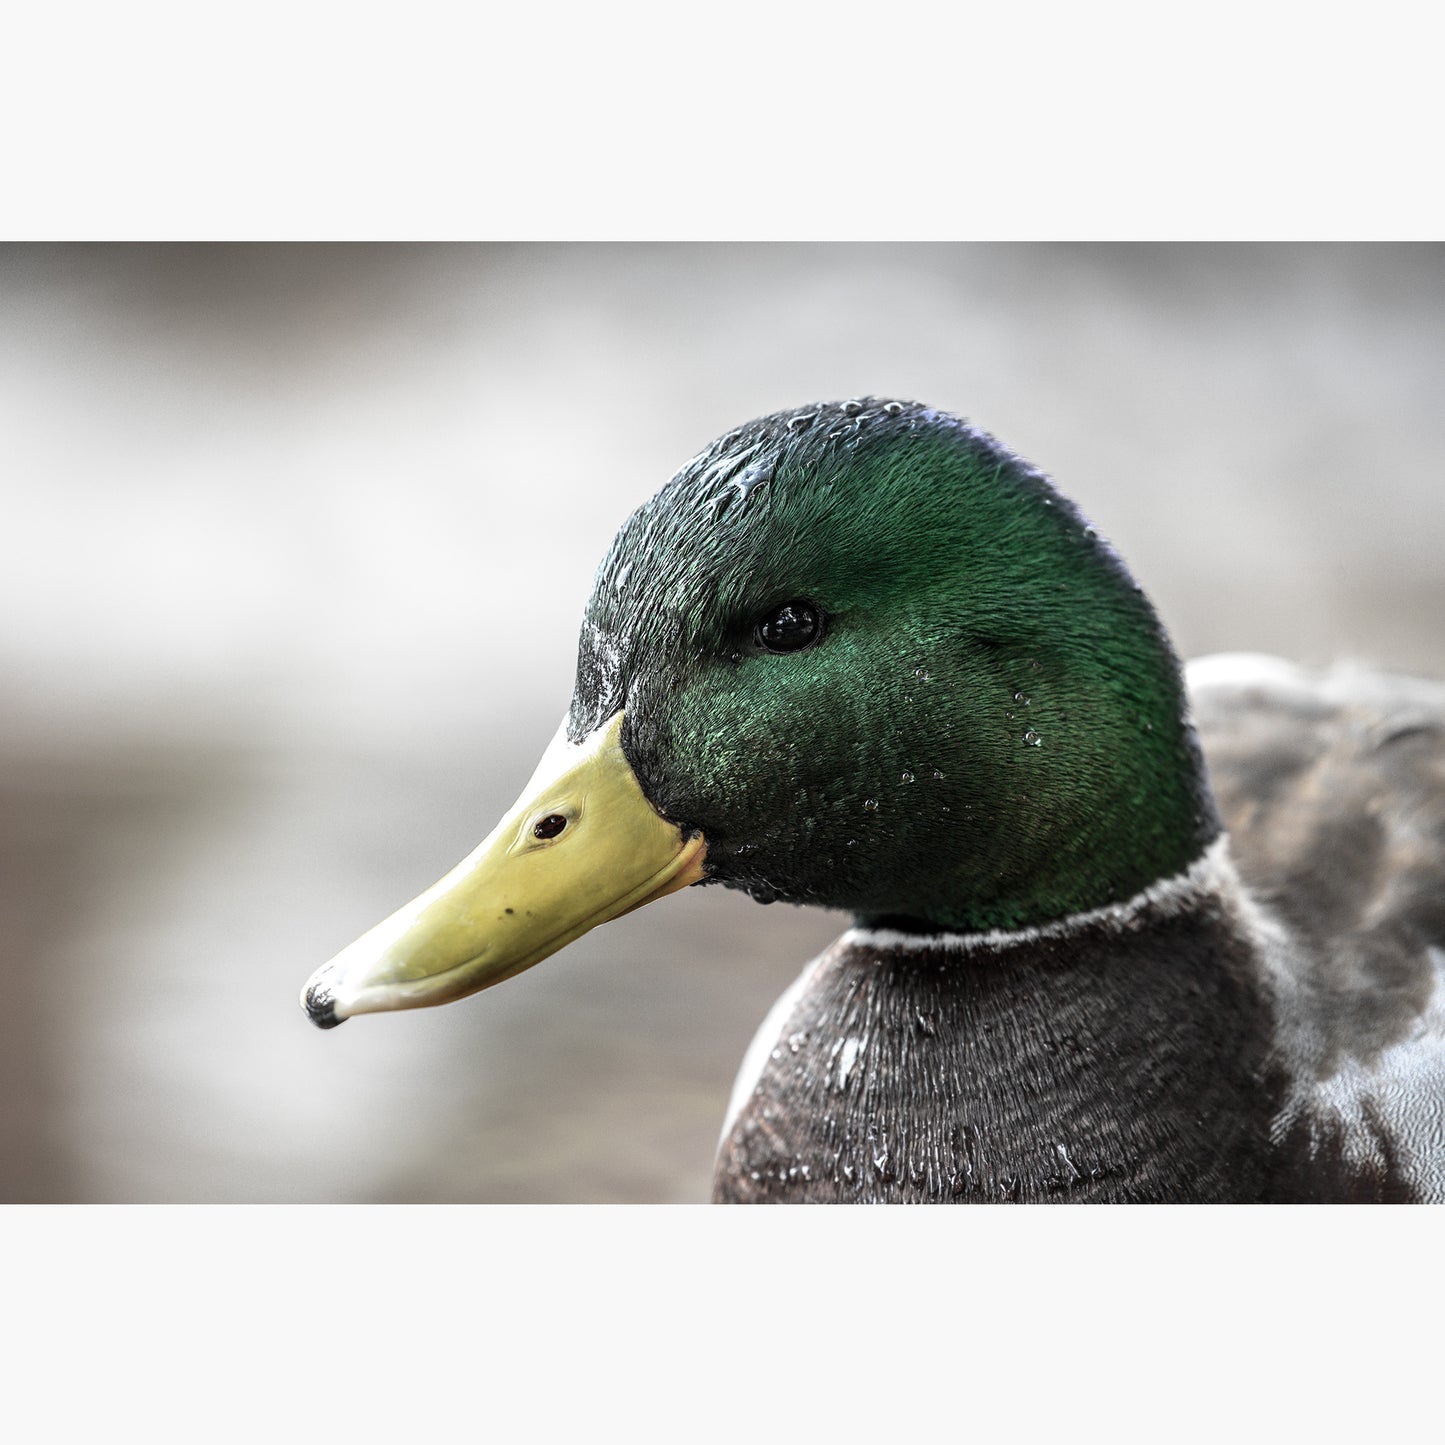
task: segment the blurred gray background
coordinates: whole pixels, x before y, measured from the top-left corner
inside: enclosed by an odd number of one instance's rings
[[[520,978],[450,1008],[360,1019],[326,1035],[307,1025],[295,997],[311,969],[459,860],[514,799],[569,700],[576,628],[596,564],[620,520],[715,434],[764,411],[870,391],[918,398],[968,416],[1054,475],[1129,558],[1186,653],[1258,648],[1321,663],[1339,654],[1445,676],[1445,252],[1440,247],[960,245],[261,247],[7,247],[0,252],[0,1191],[5,1201],[702,1201],[733,1071],[765,1009],[843,920],[698,888],[603,928]]]

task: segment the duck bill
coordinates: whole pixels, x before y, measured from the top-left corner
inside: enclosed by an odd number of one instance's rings
[[[597,925],[703,879],[706,841],[671,824],[649,804],[621,747],[621,711],[577,745],[560,728],[520,799],[479,847],[436,884],[343,950],[313,975],[302,994],[303,1007],[318,1026],[330,1027],[355,1014],[440,1005],[490,987],[536,964]]]

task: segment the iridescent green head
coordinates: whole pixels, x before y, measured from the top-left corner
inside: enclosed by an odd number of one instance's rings
[[[601,567],[584,622],[572,711],[516,804],[458,867],[318,969],[302,993],[307,1014],[323,1028],[360,1013],[430,1006],[471,994],[525,970],[598,924],[699,881],[720,881],[755,895],[846,908],[871,921],[966,930],[1029,926],[1121,899],[1188,866],[1219,831],[1173,653],[1153,611],[1117,556],[1040,474],[961,421],[913,404],[869,399],[768,416],[720,439],[626,522]]]
[[[705,836],[708,877],[754,894],[847,909],[863,917],[963,929],[1026,926],[1126,897],[1190,864],[1219,830],[1186,707],[1178,662],[1152,608],[1117,555],[1041,474],[963,421],[913,403],[867,399],[772,414],[725,436],[694,458],[622,527],[600,569],[584,621],[568,734],[577,742],[623,711],[622,747],[648,800],[668,819]]]

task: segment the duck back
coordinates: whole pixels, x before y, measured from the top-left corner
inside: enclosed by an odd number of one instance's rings
[[[1404,1201],[1445,1199],[1445,686],[1341,664],[1321,676],[1270,657],[1203,658],[1189,669],[1190,692],[1214,790],[1254,917],[1253,930],[1276,998],[1277,1054],[1289,1084],[1272,1128],[1276,1151],[1275,1197],[1294,1200]]]

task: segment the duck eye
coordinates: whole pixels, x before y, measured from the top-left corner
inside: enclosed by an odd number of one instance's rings
[[[533,828],[533,835],[540,840],[548,840],[559,835],[567,827],[567,819],[560,814],[549,814],[536,822]]]
[[[818,610],[810,603],[803,601],[792,601],[782,606],[756,625],[756,638],[763,647],[775,653],[793,652],[809,646],[820,638],[822,631],[822,619]]]

